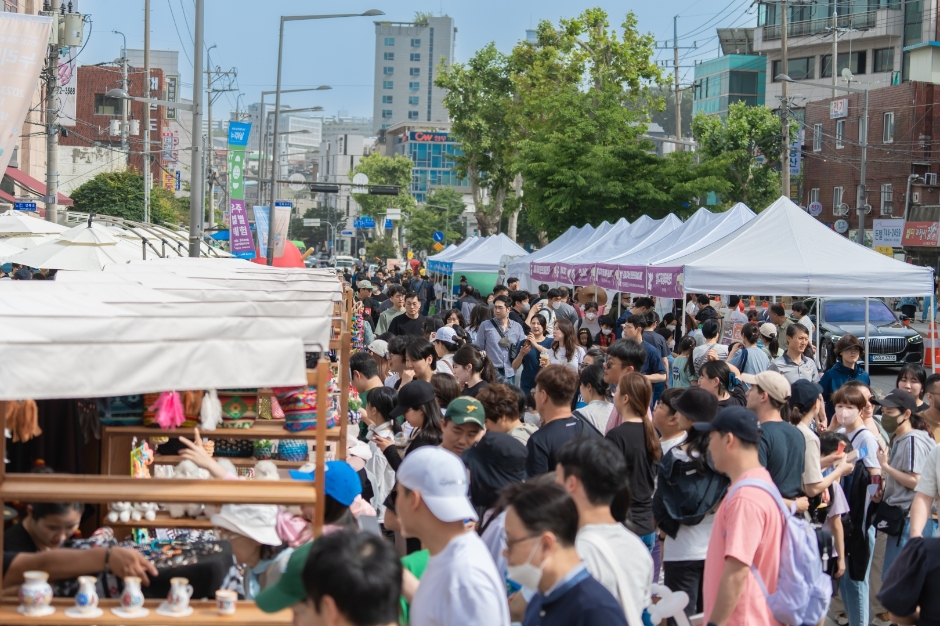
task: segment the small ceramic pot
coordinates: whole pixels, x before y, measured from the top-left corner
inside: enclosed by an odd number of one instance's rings
[[[231,615],[236,612],[237,592],[232,590],[227,590],[221,589],[216,591],[215,597],[216,597],[217,610],[220,615]]]
[[[189,600],[193,593],[193,587],[189,584],[188,578],[178,577],[170,578],[171,587],[167,597],[166,603],[167,609],[173,612],[180,612],[185,611],[189,604]]]
[[[97,578],[93,576],[78,576],[79,587],[75,597],[75,609],[80,612],[87,613],[93,613],[97,607],[99,600],[96,589]]]
[[[52,589],[48,582],[48,573],[40,571],[28,571],[23,573],[24,583],[20,586],[18,595],[23,614],[34,615],[45,613],[52,600]]]
[[[144,604],[144,596],[141,589],[141,578],[132,576],[124,577],[124,588],[120,598],[121,609],[130,612],[135,612],[141,609]]]

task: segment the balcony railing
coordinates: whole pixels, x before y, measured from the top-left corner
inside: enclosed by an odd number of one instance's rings
[[[832,17],[790,22],[787,29],[788,37],[808,36],[823,33],[829,31],[832,25]],[[877,11],[862,12],[837,17],[838,28],[866,29],[875,27],[877,19]],[[781,35],[781,24],[763,25],[763,40],[769,40],[779,39]]]

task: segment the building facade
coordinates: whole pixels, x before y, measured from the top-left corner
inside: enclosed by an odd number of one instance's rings
[[[763,105],[766,75],[766,58],[754,55],[729,54],[694,65],[693,101],[693,116],[700,114],[725,116],[731,103],[744,102],[751,106]]]
[[[446,92],[433,84],[440,64],[449,65],[453,62],[456,31],[453,19],[447,16],[429,16],[420,22],[375,22],[376,43],[375,50],[374,103],[373,128],[376,134],[400,122],[446,123],[449,118],[442,101]]]
[[[869,95],[868,138],[866,177],[867,203],[872,210],[866,217],[866,231],[871,229],[875,219],[904,219],[906,210],[909,222],[940,222],[940,186],[936,183],[940,170],[940,113],[935,109],[940,100],[940,85],[912,81],[871,91]],[[861,149],[859,145],[859,126],[863,119],[863,94],[852,94],[806,103],[806,130],[802,147],[804,188],[801,204],[822,222],[851,237],[857,229],[857,191],[860,180]],[[919,176],[911,183],[911,196],[907,196],[908,179],[912,175]]]
[[[454,158],[460,154],[460,144],[449,135],[450,124],[421,125],[401,123],[386,129],[384,151],[387,156],[404,155],[413,161],[413,166],[410,192],[420,204],[424,202],[428,193],[435,188],[452,188],[466,194],[470,193],[469,181],[460,178],[454,170],[456,163]]]

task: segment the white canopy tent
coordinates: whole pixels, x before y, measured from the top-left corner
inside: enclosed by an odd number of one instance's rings
[[[526,256],[510,261],[507,266],[507,277],[515,277],[519,278],[521,290],[530,290],[535,286],[530,284],[530,264],[544,258],[551,256],[564,248],[570,243],[580,238],[589,236],[594,230],[593,226],[588,224],[580,228],[572,226],[564,233],[544,247]]]
[[[451,261],[452,265],[452,272],[465,272],[498,273],[500,264],[500,259],[504,256],[522,256],[526,254],[525,250],[502,233],[481,240],[480,242],[467,252],[454,257]]]
[[[629,227],[630,223],[626,219],[622,218],[613,224],[604,221],[590,233],[584,232],[577,239],[573,239],[566,246],[551,254],[530,263],[530,280],[534,283],[553,282],[557,281],[559,268],[557,265],[578,254],[595,246],[612,232],[618,232]]]

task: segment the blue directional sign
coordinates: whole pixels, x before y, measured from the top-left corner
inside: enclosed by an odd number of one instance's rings
[[[342,230],[339,234],[343,237],[355,237],[355,232],[351,230]]]
[[[175,175],[175,191],[180,191],[181,189],[181,170],[176,170]]]
[[[433,234],[433,239],[434,241],[439,243],[443,242],[445,237],[443,232],[439,231],[435,231]]]
[[[386,218],[385,221],[384,225],[384,229],[390,229],[395,228],[391,219]]]
[[[375,221],[372,217],[368,216],[364,216],[354,221],[354,227],[361,229],[370,229],[375,228]]]
[[[22,211],[37,211],[37,203],[35,202],[16,201],[14,204],[14,209]]]

